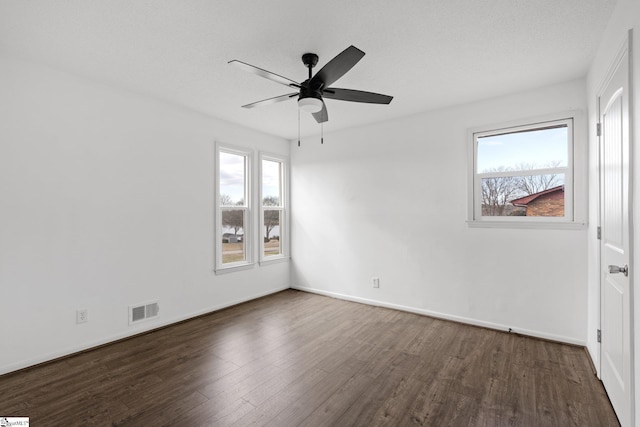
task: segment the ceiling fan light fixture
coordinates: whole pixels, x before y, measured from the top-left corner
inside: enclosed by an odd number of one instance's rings
[[[316,98],[312,97],[307,97],[305,98],[299,98],[298,103],[299,109],[305,112],[312,113],[316,113],[321,111],[323,107],[323,103],[321,99]]]

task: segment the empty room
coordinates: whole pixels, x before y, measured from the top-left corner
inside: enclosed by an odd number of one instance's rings
[[[297,1],[0,0],[0,426],[353,426],[640,426],[640,350],[635,352],[635,336],[640,336],[640,293],[634,292],[640,201],[640,104],[639,0]]]

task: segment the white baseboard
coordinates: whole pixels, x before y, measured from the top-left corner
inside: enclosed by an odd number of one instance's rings
[[[264,292],[214,306],[195,312],[169,319],[159,319],[156,321],[145,323],[143,327],[124,331],[120,333],[98,339],[79,345],[60,350],[26,360],[0,367],[0,376],[8,373],[26,368],[84,351],[143,333],[147,332],[186,320],[210,313],[245,302],[249,301],[289,289],[288,285]]]
[[[596,377],[601,380],[600,363],[598,351],[600,350],[599,346],[601,345],[598,343],[592,343],[586,345],[587,352],[592,362],[594,368],[596,372]]]
[[[467,324],[507,332],[511,329],[511,332],[543,339],[582,346],[586,346],[586,342],[577,338],[545,333],[533,330],[513,328],[500,324],[418,308],[359,297],[307,287],[295,286],[284,286],[205,309],[169,319],[165,319],[147,323],[144,328],[138,328],[126,331],[79,345],[0,367],[0,376],[5,374],[76,353],[84,351],[113,342],[196,317],[210,313],[232,306],[259,298],[291,288],[297,290],[364,304],[388,308]]]
[[[333,292],[312,288],[291,285],[291,289],[308,292],[331,297],[344,300],[403,311],[466,324],[507,332],[511,332],[523,335],[580,346],[586,346],[586,342],[577,338],[551,334],[534,330],[515,328],[500,324],[459,316],[442,313],[430,310],[395,304]]]

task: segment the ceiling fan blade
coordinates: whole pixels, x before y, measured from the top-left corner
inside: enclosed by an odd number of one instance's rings
[[[297,93],[290,93],[292,94],[288,94],[275,97],[255,102],[250,104],[244,105],[241,107],[246,108],[252,108],[260,106],[270,105],[273,104],[290,99],[291,98],[300,95]]]
[[[318,123],[323,123],[328,121],[328,113],[326,107],[326,105],[323,101],[323,106],[322,110],[316,113],[312,113],[313,116]]]
[[[272,81],[282,84],[286,86],[300,88],[300,84],[290,79],[260,68],[243,62],[238,60],[233,60],[228,63],[234,65],[239,68],[243,70],[257,75]]]
[[[330,61],[312,77],[308,85],[313,88],[318,87],[327,87],[336,81],[352,68],[356,63],[360,61],[365,54],[364,52],[353,46],[350,46]]]
[[[392,96],[357,90],[337,88],[328,88],[324,90],[322,97],[326,98],[347,101],[364,103],[385,104],[389,104],[393,98]]]

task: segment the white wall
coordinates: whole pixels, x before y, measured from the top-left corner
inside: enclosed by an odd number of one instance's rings
[[[316,140],[303,140],[300,148],[292,146],[292,285],[301,289],[419,312],[579,344],[586,343],[587,297],[587,233],[585,228],[577,230],[550,230],[470,228],[466,223],[468,128],[572,110],[586,110],[584,79],[529,92],[381,123],[370,127],[349,130],[325,136],[323,146]],[[584,218],[587,204],[584,167],[586,163],[585,114],[581,122],[576,123],[576,161],[581,171],[577,173],[579,205]],[[380,289],[372,289],[372,276],[380,277]]]
[[[632,173],[633,221],[635,229],[633,240],[635,254],[630,264],[632,285],[634,289],[635,323],[635,387],[636,409],[640,406],[640,292],[638,292],[638,276],[634,272],[640,265],[640,49],[640,3],[636,0],[619,0],[609,22],[602,41],[589,72],[587,81],[589,120],[589,148],[590,194],[589,213],[593,219],[590,226],[588,242],[589,248],[589,273],[588,277],[589,289],[589,324],[588,349],[599,370],[600,349],[596,339],[595,330],[599,327],[600,317],[600,297],[598,241],[596,237],[598,206],[597,166],[598,140],[595,131],[598,111],[596,103],[597,94],[616,55],[625,41],[629,29],[634,29],[632,77],[633,83],[631,98],[634,110],[632,120]],[[638,414],[636,410],[636,425],[640,425]]]
[[[158,101],[111,88],[30,63],[0,56],[0,257],[0,374],[62,355],[289,287],[289,267],[287,262],[219,276],[214,275],[214,144],[216,140],[287,155],[290,143]],[[160,317],[155,321],[128,327],[127,306],[156,298],[160,304]],[[89,309],[89,323],[75,325],[75,313],[78,308]]]

